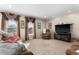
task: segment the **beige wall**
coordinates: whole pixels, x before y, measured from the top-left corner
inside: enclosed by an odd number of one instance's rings
[[[48,28],[48,23],[52,23],[52,27],[51,32],[52,35],[51,36],[53,39],[53,35],[55,31],[55,25],[60,24],[72,24],[71,28],[72,38],[74,37],[79,38],[79,13],[72,13],[70,14],[65,14],[64,16],[56,17],[45,22],[45,21],[39,18],[36,18],[36,38],[39,39],[42,37],[42,31],[45,27]],[[20,27],[20,34],[21,38],[25,40],[25,25],[26,21],[25,23],[25,18],[24,16],[21,16],[19,22],[20,22],[20,26],[21,26],[21,20],[23,20],[24,22],[24,29],[23,29]],[[1,26],[2,14],[0,14],[0,28],[1,30]],[[38,29],[38,23],[41,23],[41,29]]]
[[[21,16],[19,21],[20,23],[20,36],[22,40],[25,40],[25,17],[23,16]],[[24,28],[21,28],[21,21],[24,21]]]
[[[36,26],[36,38],[38,39],[42,38],[42,31],[45,27],[45,23],[46,25],[45,21],[39,18],[36,18],[36,22],[35,20]],[[19,19],[20,27],[20,36],[22,40],[25,40],[25,22],[26,24],[25,20],[25,16],[20,16],[20,21]],[[24,28],[22,30],[21,25],[21,21],[24,21]],[[2,15],[0,12],[0,28],[1,30],[1,25]],[[41,23],[41,29],[38,29],[38,28],[37,24],[40,23]],[[7,21],[5,21],[5,25],[6,23],[5,27],[5,31],[8,31],[6,30],[7,26]]]
[[[75,38],[73,37],[78,38],[79,38],[79,13],[70,13],[72,14],[67,14],[63,16],[57,17],[48,21],[47,22],[47,23],[52,22],[52,31],[55,32],[55,25],[60,24],[73,24],[71,26],[71,30],[72,38]]]
[[[38,18],[37,17],[35,22],[36,24],[36,38],[39,39],[42,37],[42,31],[45,27],[45,21]],[[21,27],[21,20],[23,20],[24,22],[24,28],[25,26],[26,21],[25,23],[25,18],[24,16],[21,16],[20,19],[19,23],[20,21],[20,34],[21,38],[25,40],[25,27],[23,30]],[[38,29],[38,28],[37,24],[40,23],[41,23],[41,29]]]
[[[37,18],[36,19],[36,38],[38,39],[42,38],[42,31],[45,27],[45,21],[41,19]],[[38,23],[41,23],[41,29],[38,29]]]
[[[53,22],[53,18],[52,20],[50,19],[51,20],[46,20],[46,28],[49,29],[49,23],[52,23],[52,28],[50,30],[51,35],[51,39],[55,38],[54,37],[54,30],[53,26],[54,28]]]

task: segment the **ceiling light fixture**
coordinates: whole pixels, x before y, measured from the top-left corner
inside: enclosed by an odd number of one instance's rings
[[[9,8],[12,8],[12,5],[8,5]]]
[[[46,18],[46,16],[43,17]]]

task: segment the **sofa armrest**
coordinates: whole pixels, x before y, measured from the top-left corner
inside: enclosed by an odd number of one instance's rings
[[[76,50],[68,49],[66,51],[66,55],[77,55]]]
[[[72,45],[70,49],[75,50],[79,50],[79,45]]]

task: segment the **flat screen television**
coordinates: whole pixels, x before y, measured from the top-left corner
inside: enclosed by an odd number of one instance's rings
[[[58,33],[70,33],[70,24],[64,24],[60,25],[55,25],[55,32]]]

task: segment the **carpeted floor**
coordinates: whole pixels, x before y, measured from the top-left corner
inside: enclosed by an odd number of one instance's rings
[[[36,55],[65,55],[65,53],[66,49],[71,48],[69,47],[73,44],[71,43],[58,40],[51,39],[51,40],[38,39],[34,39],[27,42],[31,43],[30,44],[28,48],[28,49],[34,53]]]

